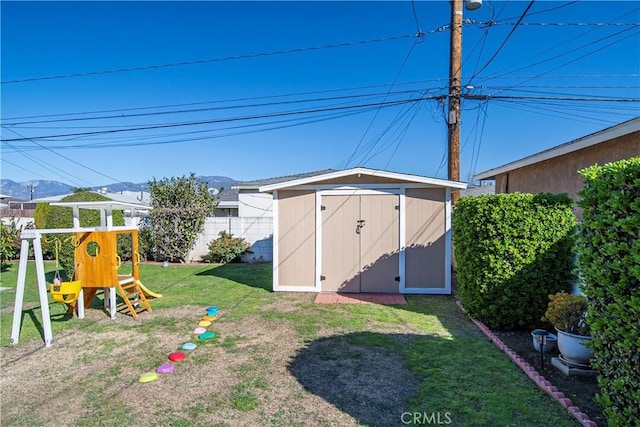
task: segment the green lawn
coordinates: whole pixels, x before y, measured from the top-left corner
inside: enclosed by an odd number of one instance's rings
[[[171,266],[141,265],[141,279],[146,286],[164,297],[152,300],[153,313],[143,313],[139,322],[119,313],[115,321],[94,307],[83,320],[63,318],[64,306],[51,302],[54,347],[38,348],[41,342],[39,302],[32,263],[28,270],[22,330],[18,346],[9,348],[14,290],[0,292],[2,360],[3,364],[1,425],[271,425],[275,426],[312,425],[402,425],[439,423],[450,425],[571,426],[579,424],[556,402],[541,391],[462,315],[451,296],[409,296],[407,306],[313,304],[314,294],[271,293],[271,265],[203,265]],[[166,355],[185,341],[194,339],[190,332],[208,305],[219,305],[222,316],[211,328],[218,334],[215,340],[203,343],[176,367],[175,372],[148,384],[137,383],[138,375],[166,362]],[[12,264],[1,276],[1,286],[15,287],[18,264]],[[57,419],[56,398],[66,415]]]

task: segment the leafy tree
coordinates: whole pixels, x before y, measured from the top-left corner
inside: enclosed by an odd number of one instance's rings
[[[184,176],[179,178],[165,178],[159,181],[154,180],[149,182],[150,194],[152,209],[150,214],[153,227],[153,238],[154,246],[153,251],[157,260],[177,261],[184,262],[188,253],[193,247],[198,236],[203,230],[206,217],[210,215],[217,203],[213,196],[208,192],[208,183],[198,180],[193,173],[188,177]]]

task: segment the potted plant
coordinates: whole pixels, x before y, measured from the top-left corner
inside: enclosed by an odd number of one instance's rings
[[[562,357],[565,362],[578,366],[588,366],[589,361],[593,356],[593,350],[586,344],[593,340],[591,339],[589,325],[586,323],[587,301],[585,297],[581,295],[574,295],[564,292],[560,292],[555,294],[549,295],[549,302],[547,310],[544,315],[544,319],[550,322],[555,328],[558,333],[557,345]]]

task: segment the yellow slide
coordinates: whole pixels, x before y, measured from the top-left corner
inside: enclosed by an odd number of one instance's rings
[[[143,285],[143,283],[139,280],[136,282],[146,297],[153,298],[162,298],[162,294],[156,293],[151,291]]]

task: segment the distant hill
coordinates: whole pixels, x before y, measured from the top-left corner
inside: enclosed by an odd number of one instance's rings
[[[7,196],[22,200],[28,200],[67,194],[72,192],[75,187],[55,181],[35,180],[24,182],[16,182],[9,179],[0,179],[0,193]],[[125,191],[132,191],[136,192],[147,188],[147,182],[141,183],[124,182],[126,183],[121,183],[91,187],[94,191],[106,188],[108,192],[115,193]],[[237,181],[229,177],[221,176],[204,176],[197,179],[206,181],[209,187],[218,189],[222,187],[228,188]],[[33,197],[31,197],[31,186],[33,186]]]

